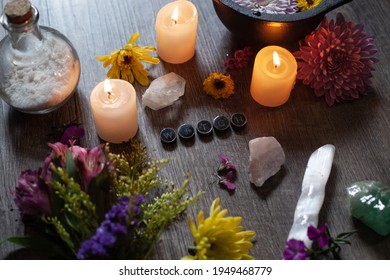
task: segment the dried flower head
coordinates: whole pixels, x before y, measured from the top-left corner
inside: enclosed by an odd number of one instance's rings
[[[298,70],[297,79],[302,80],[305,85],[309,85],[313,88],[317,96],[324,96],[328,105],[331,106],[336,102],[358,99],[362,95],[366,95],[371,88],[371,81],[373,66],[378,60],[372,56],[378,51],[373,44],[374,37],[367,35],[362,24],[355,25],[351,22],[346,22],[342,14],[338,13],[335,21],[325,18],[317,29],[305,38],[304,42],[300,42],[299,51],[295,52],[294,54],[298,61]]]
[[[301,11],[304,11],[309,10],[319,5],[322,1],[323,0],[296,0],[298,1],[297,6]]]
[[[234,92],[234,82],[231,78],[230,75],[225,75],[221,73],[212,73],[203,81],[204,90],[206,94],[211,95],[214,99],[227,98],[233,94]]]
[[[144,69],[144,67],[141,61],[153,64],[157,64],[161,61],[157,58],[150,56],[150,53],[156,51],[155,47],[149,46],[141,47],[133,44],[139,37],[139,33],[135,33],[130,39],[123,49],[119,49],[112,52],[108,55],[102,56],[97,56],[96,59],[103,62],[103,66],[106,67],[109,65],[113,65],[110,69],[107,74],[107,78],[117,79],[121,79],[126,80],[132,83],[136,80],[143,86],[147,86],[149,83],[148,75],[149,75],[148,71]]]

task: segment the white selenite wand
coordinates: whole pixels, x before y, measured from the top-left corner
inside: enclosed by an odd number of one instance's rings
[[[302,191],[295,210],[293,224],[288,236],[288,239],[302,240],[307,248],[311,248],[312,242],[307,235],[307,230],[310,225],[318,227],[318,216],[324,200],[326,183],[329,177],[332,165],[335,151],[335,146],[328,144],[319,148],[313,152],[309,159],[302,183]]]

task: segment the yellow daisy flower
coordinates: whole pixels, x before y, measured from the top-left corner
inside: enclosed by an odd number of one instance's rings
[[[298,0],[298,1],[297,5],[300,10],[303,11],[309,10],[319,5],[322,1],[323,0]]]
[[[253,231],[242,231],[244,227],[240,226],[243,217],[232,217],[230,216],[224,217],[227,213],[227,209],[221,210],[220,199],[218,198],[214,200],[210,209],[210,217],[204,219],[203,210],[198,215],[197,219],[198,229],[191,219],[189,219],[189,225],[195,242],[194,251],[194,255],[189,255],[182,258],[182,259],[193,260],[246,260],[253,259],[253,257],[249,255],[249,250],[253,245],[251,241],[257,234]]]
[[[150,56],[150,53],[156,51],[155,47],[150,46],[142,47],[134,45],[135,41],[139,38],[139,33],[135,33],[130,39],[123,49],[116,50],[112,52],[108,55],[101,56],[97,56],[96,59],[103,62],[103,67],[105,68],[110,65],[112,65],[107,74],[107,77],[113,79],[121,79],[126,80],[132,83],[136,80],[143,86],[147,86],[149,84],[148,71],[144,69],[144,67],[141,61],[153,64],[157,64],[161,61],[157,58]]]
[[[203,81],[204,90],[206,93],[216,99],[223,98],[227,98],[234,93],[234,82],[230,77],[230,75],[225,75],[221,73],[212,73]]]

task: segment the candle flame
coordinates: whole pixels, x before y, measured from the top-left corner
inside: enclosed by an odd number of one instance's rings
[[[273,61],[275,68],[275,69],[279,67],[280,65],[280,59],[278,54],[275,50],[273,53]]]
[[[105,79],[104,84],[104,91],[108,94],[108,98],[110,102],[113,102],[112,97],[112,87],[110,82],[109,79]]]
[[[171,18],[173,25],[177,24],[179,16],[179,11],[177,6],[176,6],[171,17]]]
[[[106,93],[110,93],[112,91],[112,87],[110,82],[109,79],[105,79],[104,84],[104,90]]]

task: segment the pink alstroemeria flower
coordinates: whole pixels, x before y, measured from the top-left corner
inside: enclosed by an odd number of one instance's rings
[[[88,186],[92,179],[101,173],[104,168],[105,164],[105,159],[103,149],[103,144],[98,146],[91,149],[86,149],[79,146],[72,146],[70,147],[72,154],[74,160],[77,167],[84,190],[86,191],[88,190]]]
[[[49,186],[40,178],[41,176],[42,169],[34,170],[35,171],[29,170],[23,171],[18,181],[18,185],[14,196],[14,201],[22,215],[40,216],[45,214],[46,215],[51,213],[50,190]]]

